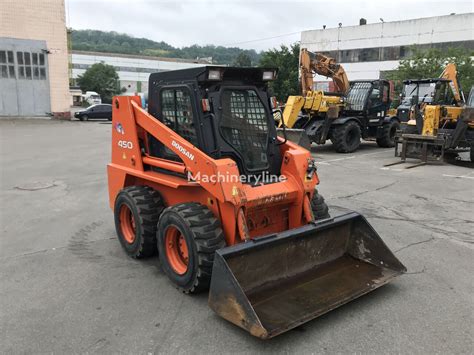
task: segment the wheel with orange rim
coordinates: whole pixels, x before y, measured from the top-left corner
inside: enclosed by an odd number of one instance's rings
[[[128,255],[134,258],[141,258],[153,255],[156,251],[156,227],[160,214],[163,209],[163,204],[159,194],[151,188],[146,186],[130,186],[120,191],[116,199],[114,209],[116,233],[121,244]]]
[[[185,274],[188,268],[189,258],[189,252],[186,241],[183,234],[181,232],[176,226],[171,225],[166,229],[165,236],[166,252],[166,256],[172,268],[177,274],[181,275]]]
[[[182,291],[186,293],[194,293],[208,289],[210,281],[215,250],[225,247],[224,236],[220,223],[206,206],[195,203],[184,203],[166,208],[161,215],[158,224],[157,238],[159,258],[163,270],[172,282]]]
[[[123,234],[124,238],[127,243],[132,244],[135,240],[136,227],[135,223],[135,219],[131,210],[126,204],[122,204],[120,208],[120,227]]]

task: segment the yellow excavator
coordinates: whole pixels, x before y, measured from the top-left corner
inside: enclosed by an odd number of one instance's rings
[[[406,81],[402,97],[402,103],[399,107],[397,115],[408,119],[406,123],[402,124],[401,130],[397,132],[395,139],[395,156],[400,157],[402,161],[388,165],[393,165],[405,162],[407,158],[418,159],[422,161],[408,168],[419,166],[434,160],[442,160],[446,151],[459,151],[471,149],[471,161],[473,156],[472,149],[474,138],[474,122],[471,109],[466,110],[466,101],[458,80],[457,69],[455,63],[448,63],[439,78]]]
[[[390,99],[390,83],[385,80],[375,80],[349,81],[344,68],[333,59],[322,54],[310,52],[304,48],[300,51],[301,96],[289,96],[286,103],[282,116],[278,123],[279,128],[286,130],[286,134],[289,139],[308,148],[311,142],[323,144],[330,138],[337,152],[344,153],[354,152],[359,146],[361,138],[366,139],[375,138],[380,147],[393,147],[395,134],[399,126],[399,119],[394,115],[389,115]],[[314,74],[325,76],[333,80],[335,92],[327,93],[317,90],[313,90],[313,78]]]
[[[277,124],[281,131],[285,128],[287,138],[309,149],[311,142],[315,139],[310,139],[308,134],[304,128],[309,124],[313,117],[317,116],[319,118],[326,116],[334,118],[337,117],[339,110],[343,105],[343,96],[349,88],[349,82],[345,71],[341,65],[337,64],[334,59],[319,53],[311,53],[306,48],[302,48],[300,52],[300,73],[301,91],[302,95],[289,96],[285,105],[283,112],[277,119]],[[323,75],[333,80],[335,92],[330,94],[326,93],[321,90],[313,90],[313,78],[314,74]]]

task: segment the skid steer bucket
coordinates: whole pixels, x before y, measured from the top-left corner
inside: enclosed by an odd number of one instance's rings
[[[303,129],[293,129],[285,128],[284,130],[278,127],[277,132],[278,136],[282,137],[283,138],[285,137],[285,133],[286,131],[286,136],[289,141],[293,142],[306,149],[309,150],[311,149],[311,142],[305,130]]]
[[[350,213],[335,218],[276,234],[263,237],[216,251],[213,269],[209,298],[209,305],[218,315],[247,330],[253,335],[264,339],[273,337],[300,325],[379,287],[407,270],[388,248],[363,216],[356,213]]]

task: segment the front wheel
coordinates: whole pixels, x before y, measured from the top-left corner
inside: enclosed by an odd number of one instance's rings
[[[331,140],[334,146],[336,151],[340,153],[349,153],[353,152],[359,148],[361,136],[361,131],[360,127],[358,123],[354,121],[349,121],[341,125],[338,125],[334,128],[331,136]]]
[[[376,141],[380,148],[381,147],[388,148],[396,146],[395,145],[395,136],[396,132],[400,129],[400,125],[398,121],[394,120],[391,121],[383,124],[382,129],[382,133],[381,137],[377,138]]]
[[[225,246],[224,235],[220,223],[208,208],[198,203],[183,203],[166,208],[160,217],[157,229],[157,238],[159,258],[163,270],[170,280],[184,293],[195,293],[209,289],[215,251]]]
[[[82,115],[80,118],[81,121],[88,121],[89,118],[88,115]]]

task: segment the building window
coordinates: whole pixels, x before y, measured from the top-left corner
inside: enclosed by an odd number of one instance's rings
[[[19,74],[19,79],[42,80],[46,80],[46,68],[45,57],[44,53],[17,52],[17,59]],[[13,52],[12,55],[13,58]]]
[[[16,78],[15,71],[13,52],[14,51],[8,51],[0,50],[0,78],[7,78],[14,79]]]
[[[474,40],[469,40],[467,41],[461,41],[437,43],[419,44],[396,46],[351,49],[338,51],[322,51],[321,53],[335,59],[340,63],[353,63],[379,61],[397,61],[403,59],[409,58],[413,55],[415,50],[423,51],[432,48],[436,48],[441,50],[445,50],[451,48],[460,48],[467,51],[472,51],[474,48]]]

